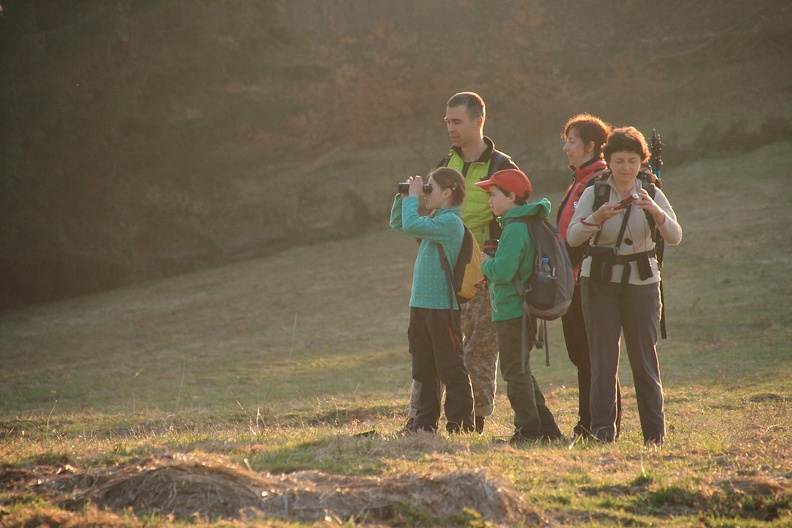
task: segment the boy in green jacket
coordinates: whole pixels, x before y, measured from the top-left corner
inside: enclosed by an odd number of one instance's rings
[[[489,292],[492,316],[497,331],[502,374],[507,386],[507,396],[514,411],[515,431],[509,443],[515,444],[523,442],[563,438],[549,409],[528,364],[523,373],[521,361],[522,327],[522,298],[512,281],[518,271],[524,284],[533,272],[534,246],[526,226],[515,220],[521,217],[537,216],[545,219],[550,211],[550,202],[544,198],[534,203],[526,203],[532,189],[530,181],[523,172],[512,168],[495,172],[490,179],[475,183],[490,195],[489,204],[503,229],[494,258],[482,253],[482,270],[489,282]]]

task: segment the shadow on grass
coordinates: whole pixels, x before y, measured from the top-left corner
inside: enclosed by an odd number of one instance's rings
[[[389,420],[405,411],[404,406],[394,405],[376,405],[368,407],[354,407],[348,408],[340,407],[332,410],[315,413],[290,413],[283,416],[282,425],[319,426],[324,425],[334,427],[342,427],[362,422],[381,421]]]
[[[789,516],[792,497],[789,484],[780,484],[764,477],[758,477],[721,481],[719,488],[709,489],[693,489],[682,486],[664,486],[634,498],[630,509],[636,513],[645,515],[680,516],[696,514],[703,518],[736,520],[745,519],[772,521],[779,519],[781,515]]]

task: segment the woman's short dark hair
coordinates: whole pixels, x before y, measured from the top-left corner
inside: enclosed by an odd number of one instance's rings
[[[462,205],[466,197],[465,180],[461,173],[455,169],[447,167],[440,167],[429,173],[427,180],[430,178],[443,189],[452,189],[452,203],[457,206]]]
[[[649,159],[650,153],[647,143],[642,133],[632,126],[614,129],[608,137],[607,143],[603,149],[604,160],[609,163],[612,154],[616,152],[627,151],[637,153],[641,158],[641,162],[644,163]]]
[[[561,135],[562,139],[566,140],[570,133],[570,131],[574,129],[584,143],[584,145],[590,142],[594,142],[594,153],[595,157],[602,157],[602,146],[605,144],[612,129],[611,125],[599,118],[587,113],[583,113],[572,117],[568,120]]]
[[[464,106],[469,115],[473,120],[479,117],[486,118],[486,107],[482,98],[477,94],[473,92],[461,92],[452,96],[447,103],[447,107],[451,107]]]

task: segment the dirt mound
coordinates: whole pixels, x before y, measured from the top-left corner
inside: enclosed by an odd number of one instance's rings
[[[177,457],[151,459],[118,467],[109,472],[91,475],[76,469],[68,473],[52,474],[49,479],[37,474],[39,493],[68,509],[77,510],[90,503],[120,513],[132,509],[139,517],[155,513],[181,518],[226,519],[243,519],[266,517],[305,521],[327,520],[340,522],[352,518],[359,522],[387,522],[408,516],[438,520],[460,515],[479,516],[490,523],[513,525],[525,519],[536,523],[540,517],[524,505],[517,493],[481,472],[465,472],[437,475],[402,475],[379,477],[330,475],[315,471],[276,475],[240,469],[221,459],[203,459]]]

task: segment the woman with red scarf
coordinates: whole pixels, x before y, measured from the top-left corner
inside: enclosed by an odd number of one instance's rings
[[[602,150],[612,127],[597,117],[585,113],[574,116],[567,121],[561,136],[564,141],[563,150],[567,156],[573,180],[569,186],[558,210],[556,224],[562,237],[566,242],[568,228],[582,193],[606,168],[606,164],[602,158]],[[569,358],[577,369],[579,392],[579,420],[573,431],[573,438],[589,438],[591,420],[590,407],[591,367],[588,340],[581,303],[581,293],[579,281],[580,266],[588,245],[573,247],[566,245],[573,266],[576,281],[572,303],[567,312],[562,318],[563,331]],[[617,420],[617,435],[620,428],[621,414],[621,400],[619,392]]]

